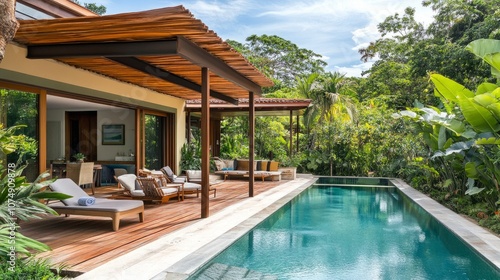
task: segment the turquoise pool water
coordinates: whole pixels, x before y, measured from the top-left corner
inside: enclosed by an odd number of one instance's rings
[[[368,187],[334,187],[317,185],[308,189],[265,220],[216,257],[190,279],[241,279],[243,275],[260,277],[264,279],[500,279],[500,273],[485,261],[453,234],[418,206],[399,194],[395,188]]]

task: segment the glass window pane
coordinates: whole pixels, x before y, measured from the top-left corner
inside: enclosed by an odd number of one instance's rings
[[[145,120],[145,140],[146,160],[145,167],[149,169],[153,169],[157,170],[161,169],[164,165],[164,133],[165,121],[164,117],[157,116],[153,115],[146,115]]]
[[[11,127],[17,125],[24,125],[27,126],[18,130],[18,134],[23,134],[30,137],[38,143],[38,95],[33,93],[7,89],[0,89],[0,123],[2,123],[4,127]],[[28,165],[23,173],[29,181],[35,180],[38,175],[38,145],[36,142],[36,152],[32,153],[27,153],[23,159],[28,161]],[[18,155],[9,155],[6,161],[15,163],[18,159]]]

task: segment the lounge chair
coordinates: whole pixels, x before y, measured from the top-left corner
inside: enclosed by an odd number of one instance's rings
[[[57,180],[49,185],[50,189],[56,192],[67,194],[73,196],[70,198],[61,200],[60,202],[51,203],[47,204],[59,214],[64,214],[68,216],[72,214],[77,215],[109,217],[112,219],[113,230],[116,231],[119,229],[119,224],[122,217],[134,215],[138,214],[140,222],[144,222],[144,206],[142,201],[120,201],[104,198],[95,198],[95,204],[87,206],[82,206],[78,204],[78,199],[90,196],[84,191],[72,180],[68,178],[57,179]]]
[[[169,181],[169,183],[183,183],[186,181],[185,178],[181,178],[174,174],[172,170],[169,166],[166,166],[161,168],[161,172],[162,172],[165,174]]]
[[[196,193],[198,198],[199,196],[199,192],[201,192],[201,183],[202,171],[200,170],[186,170],[186,173],[187,183],[184,184],[184,194],[186,194],[186,185],[189,184],[194,184],[199,185],[199,189],[198,187],[195,192],[194,190],[190,192],[189,193],[189,188],[187,191],[188,195],[190,193]],[[214,193],[214,197],[216,197],[216,192],[217,190],[215,186],[216,185],[223,182],[220,180],[210,178],[209,183],[209,192],[213,192]]]
[[[164,185],[180,184],[181,188],[182,200],[184,200],[184,195],[189,194],[197,194],[197,197],[199,197],[199,193],[201,190],[201,186],[199,183],[187,182],[185,178],[181,178],[171,173],[171,169],[167,166],[160,171],[151,171],[149,176],[159,178]],[[170,179],[167,174],[171,175]]]
[[[177,197],[178,202],[182,197],[183,199],[181,190],[182,184],[168,184],[160,178],[154,177],[138,177],[134,174],[124,174],[117,178],[120,186],[124,189],[125,196],[116,196],[112,198],[125,198],[148,201],[159,201],[162,203],[168,202],[170,198]]]

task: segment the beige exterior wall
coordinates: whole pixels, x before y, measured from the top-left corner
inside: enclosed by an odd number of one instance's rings
[[[50,95],[50,90],[63,91],[67,93],[75,93],[83,96],[96,97],[108,100],[112,106],[114,101],[138,106],[164,112],[174,113],[176,116],[176,139],[177,163],[180,158],[180,150],[185,140],[185,118],[184,105],[185,101],[182,99],[158,93],[147,89],[122,82],[85,70],[73,67],[54,60],[46,59],[27,59],[26,56],[27,51],[25,47],[13,44],[9,44],[7,47],[4,60],[0,63],[0,79],[3,80],[39,87],[46,88]]]

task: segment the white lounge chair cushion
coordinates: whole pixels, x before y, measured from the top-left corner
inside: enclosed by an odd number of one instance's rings
[[[116,212],[120,212],[129,210],[143,205],[143,201],[133,200],[117,200],[102,198],[97,198],[94,205],[87,206],[73,205],[67,206],[60,202],[50,203],[48,206],[55,210],[60,209],[79,209],[93,211]]]
[[[183,189],[188,191],[201,190],[201,185],[196,183],[191,183],[187,182],[189,183],[184,183],[183,188]]]
[[[66,178],[61,178],[50,184],[49,187],[55,192],[64,193],[73,197],[61,200],[64,205],[71,206],[79,206],[78,202],[79,198],[84,197],[88,197],[88,194],[79,187],[72,179]]]
[[[137,176],[134,174],[125,174],[117,177],[118,180],[121,186],[127,190],[133,195],[134,191],[138,190],[142,190],[141,189],[136,179],[137,179]]]
[[[53,209],[59,208],[70,209],[83,209],[104,211],[113,212],[117,212],[126,211],[143,205],[143,201],[131,201],[115,200],[103,198],[96,198],[93,205],[86,206],[82,206],[78,204],[78,199],[81,197],[88,197],[88,194],[84,191],[74,182],[68,178],[61,178],[50,184],[49,186],[53,191],[66,194],[72,196],[72,198],[61,200],[61,203],[57,202],[48,204]]]
[[[161,188],[163,192],[165,195],[174,194],[178,192],[178,189],[176,188],[169,187],[165,188]]]

